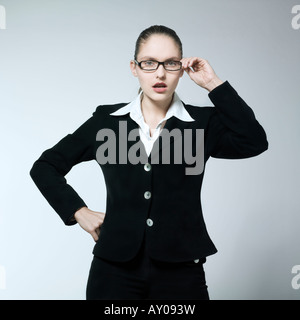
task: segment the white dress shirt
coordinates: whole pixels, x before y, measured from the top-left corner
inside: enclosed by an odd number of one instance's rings
[[[112,113],[109,115],[116,116],[124,115],[130,112],[130,116],[139,126],[139,132],[141,140],[145,147],[147,155],[149,156],[155,141],[158,137],[166,121],[173,116],[174,116],[183,121],[195,121],[186,110],[182,102],[176,93],[175,93],[171,104],[164,118],[160,120],[152,136],[150,134],[150,128],[144,119],[141,109],[141,103],[142,91],[132,102]]]

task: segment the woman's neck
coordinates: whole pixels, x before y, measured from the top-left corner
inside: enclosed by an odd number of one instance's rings
[[[151,128],[156,128],[157,124],[165,117],[168,110],[171,104],[173,99],[173,94],[168,100],[160,101],[153,101],[143,94],[142,93],[141,102],[141,110],[145,121],[149,126]]]

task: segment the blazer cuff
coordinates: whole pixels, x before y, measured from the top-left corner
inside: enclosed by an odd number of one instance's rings
[[[66,222],[66,225],[73,225],[77,223],[76,219],[75,218],[75,213],[79,210],[84,207],[88,207],[85,205],[80,206],[78,209],[76,209],[72,215],[72,216],[69,217]]]
[[[209,91],[208,95],[212,102],[216,105],[221,100],[226,100],[227,96],[229,98],[231,98],[233,94],[236,95],[237,95],[237,91],[233,88],[227,80],[215,88],[210,92]]]
[[[74,216],[77,211],[83,207],[87,207],[83,200],[80,200],[76,206],[76,208],[74,205],[73,209],[69,208],[68,209],[64,214],[60,213],[59,214],[64,223],[68,226],[75,225],[77,222]]]

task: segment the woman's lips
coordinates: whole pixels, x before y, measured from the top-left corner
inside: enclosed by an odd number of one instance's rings
[[[161,93],[166,91],[167,89],[167,85],[165,83],[161,82],[160,83],[156,83],[153,87],[153,90],[158,93]]]

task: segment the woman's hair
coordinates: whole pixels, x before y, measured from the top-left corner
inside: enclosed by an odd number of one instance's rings
[[[135,48],[134,59],[137,60],[137,56],[139,52],[141,44],[146,42],[151,36],[156,34],[160,34],[168,36],[173,39],[178,46],[180,51],[181,56],[182,58],[183,53],[181,40],[180,39],[174,30],[162,25],[154,25],[150,27],[141,32],[136,42]]]

